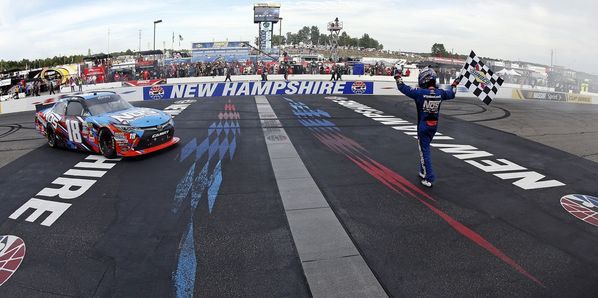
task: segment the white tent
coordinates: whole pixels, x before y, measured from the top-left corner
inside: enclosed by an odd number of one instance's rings
[[[505,75],[516,76],[520,76],[522,75],[512,69],[508,70],[505,68],[497,72],[498,75]]]
[[[520,74],[516,71],[512,69],[510,70],[509,70],[506,72],[510,75],[515,76],[521,76],[521,74]]]
[[[509,71],[505,68],[504,68],[496,73],[499,75],[503,75],[508,74]]]

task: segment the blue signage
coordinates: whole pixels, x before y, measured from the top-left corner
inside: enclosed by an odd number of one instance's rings
[[[234,96],[249,96],[262,95],[325,94],[345,95],[358,94],[373,94],[373,82],[350,81],[258,81],[256,82],[238,82],[216,83],[204,83],[148,86],[143,88],[143,100],[150,100],[186,98],[203,97]]]

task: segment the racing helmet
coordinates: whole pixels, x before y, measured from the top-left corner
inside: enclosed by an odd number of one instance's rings
[[[430,67],[426,67],[420,71],[418,78],[418,84],[420,88],[427,88],[431,86],[436,86],[436,82],[437,76],[436,72],[431,68]]]

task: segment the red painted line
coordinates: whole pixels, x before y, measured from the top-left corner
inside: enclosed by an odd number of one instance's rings
[[[458,232],[474,242],[494,255],[515,269],[519,272],[539,285],[545,287],[543,283],[535,277],[529,273],[515,261],[509,257],[480,235],[478,234],[450,216],[427,202],[419,198],[416,198],[421,202],[442,218]]]
[[[408,190],[405,186],[388,176],[382,171],[371,164],[357,157],[356,157],[359,161],[348,155],[346,155],[347,157],[363,169],[365,170],[378,180],[383,183],[396,192],[399,192],[395,187],[399,187],[402,191],[414,196],[414,194]]]
[[[374,160],[368,157],[369,160],[380,168],[388,175],[396,179],[408,187],[422,196],[432,201],[436,202],[436,200],[428,194],[426,193],[418,187],[413,184],[397,173]]]
[[[395,188],[395,186],[390,184],[390,182],[383,178],[376,170],[369,167],[361,162],[354,159],[350,156],[346,154],[347,158],[348,158],[361,168],[365,170],[367,172],[372,176],[384,184],[391,189],[396,192],[400,192]],[[408,191],[403,187],[402,189],[405,191]]]
[[[504,262],[526,277],[542,287],[545,287],[541,281],[529,273],[515,261],[504,253],[483,237],[425,200],[414,194],[414,191],[422,197],[431,201],[436,202],[434,198],[407,180],[402,176],[388,168],[361,152],[368,161],[363,158],[358,157],[351,148],[364,148],[356,142],[339,133],[336,137],[324,134],[313,132],[314,136],[322,143],[333,151],[339,153],[340,148],[346,157],[369,174],[397,193],[402,194],[398,189],[416,199],[422,203],[449,224],[453,229],[473,242],[486,250]]]

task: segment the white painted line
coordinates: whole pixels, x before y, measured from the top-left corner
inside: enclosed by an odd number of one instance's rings
[[[256,96],[255,99],[270,159],[292,235],[313,297],[387,297],[385,292],[342,226],[309,173],[265,96]]]

